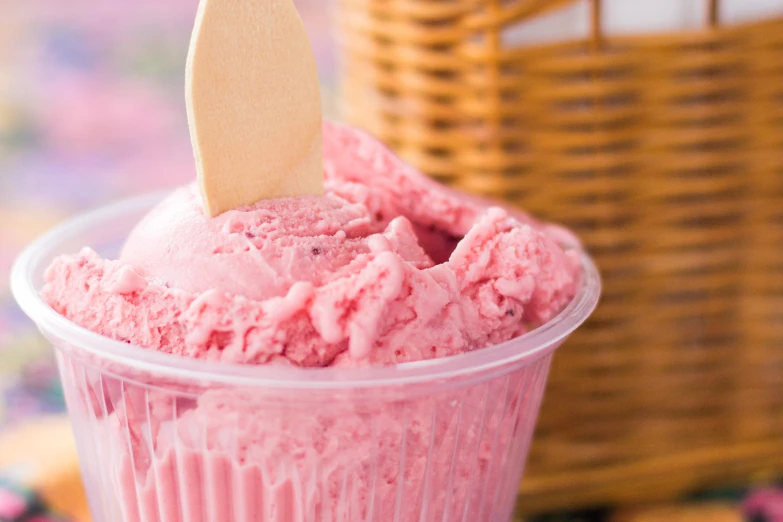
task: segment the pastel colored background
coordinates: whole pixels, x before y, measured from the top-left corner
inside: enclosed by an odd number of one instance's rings
[[[28,241],[68,215],[111,200],[186,182],[194,176],[184,103],[184,66],[197,0],[0,0],[0,430],[35,414],[61,411],[64,407],[50,348],[39,338],[32,325],[11,300],[8,290],[8,275],[13,258]],[[325,93],[325,110],[330,111],[331,89],[335,78],[327,2],[323,0],[296,0],[316,52]]]

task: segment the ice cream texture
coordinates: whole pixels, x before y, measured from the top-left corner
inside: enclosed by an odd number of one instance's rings
[[[579,283],[579,263],[576,240],[562,229],[538,223],[526,215],[450,190],[416,172],[368,134],[347,127],[324,124],[324,167],[327,191],[324,197],[298,197],[263,201],[210,218],[204,215],[194,186],[177,189],[147,215],[129,236],[118,260],[106,260],[88,248],[76,255],[58,258],[47,271],[43,296],[54,309],[77,324],[101,334],[145,348],[201,359],[251,364],[285,364],[306,367],[387,365],[459,354],[511,339],[552,318],[574,297]]]
[[[45,274],[44,298],[58,313],[94,332],[147,349],[210,361],[309,368],[381,366],[457,355],[511,339],[553,318],[574,296],[580,284],[579,243],[564,229],[539,223],[528,216],[448,189],[414,171],[368,134],[328,123],[324,128],[326,195],[264,201],[210,218],[204,215],[196,188],[178,188],[140,221],[128,238],[118,260],[104,259],[91,249],[56,259]],[[546,355],[492,379],[477,378],[470,385],[452,381],[434,394],[432,384],[316,392],[174,382],[153,373],[124,375],[124,369],[94,356],[64,357],[61,366],[72,416],[93,436],[95,456],[87,472],[96,475],[112,522],[487,522],[505,519],[510,512],[543,390],[550,358]]]

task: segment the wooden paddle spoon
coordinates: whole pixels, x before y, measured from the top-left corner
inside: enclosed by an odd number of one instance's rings
[[[265,199],[323,194],[322,142],[320,97],[316,64],[304,27],[291,0],[201,0],[190,45],[186,73],[186,101],[190,131],[205,214],[211,216]]]

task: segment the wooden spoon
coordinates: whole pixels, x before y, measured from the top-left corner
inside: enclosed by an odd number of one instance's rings
[[[186,73],[186,101],[190,131],[205,214],[211,216],[265,199],[323,194],[323,182],[320,96],[316,64],[304,27],[291,0],[201,0],[190,45]]]

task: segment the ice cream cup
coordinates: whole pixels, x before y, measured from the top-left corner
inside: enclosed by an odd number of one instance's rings
[[[57,255],[76,252],[87,244],[106,257],[116,256],[127,233],[161,196],[153,195],[121,202],[68,221],[34,242],[18,257],[12,272],[12,290],[20,305],[54,345],[94,522],[500,522],[510,520],[554,351],[590,316],[598,301],[601,280],[590,257],[582,253],[583,280],[575,299],[556,318],[516,339],[464,355],[388,367],[302,369],[284,366],[246,366],[189,359],[144,349],[107,338],[80,327],[55,312],[39,296],[46,268]]]

